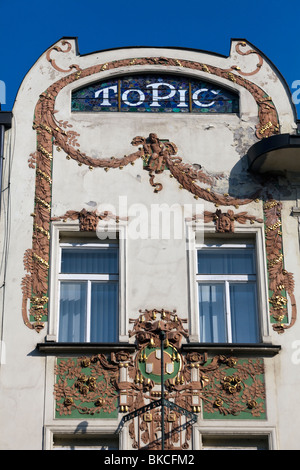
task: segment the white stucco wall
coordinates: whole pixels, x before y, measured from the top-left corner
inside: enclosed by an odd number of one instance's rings
[[[256,69],[257,54],[241,55],[236,52],[237,41],[232,41],[230,56],[222,57],[209,53],[171,49],[134,48],[99,52],[81,56],[76,54],[76,43],[74,39],[67,39],[72,48],[66,54],[53,49],[50,54],[52,64],[47,58],[46,53],[39,58],[22,82],[13,111],[13,124],[8,136],[8,152],[11,163],[9,211],[8,225],[5,218],[5,208],[1,215],[1,254],[7,258],[1,329],[3,350],[0,369],[0,449],[42,449],[44,426],[59,425],[53,418],[51,406],[53,391],[49,386],[52,362],[37,352],[36,345],[49,334],[48,325],[39,333],[26,327],[21,316],[22,297],[21,284],[24,274],[23,257],[26,250],[31,247],[35,188],[35,170],[28,167],[28,160],[36,148],[36,131],[33,127],[35,106],[40,96],[48,87],[73,71],[67,69],[74,63],[82,69],[101,63],[136,57],[167,57],[203,63],[229,70],[234,64],[242,71],[250,72]],[[240,93],[241,115],[225,115],[114,113],[71,113],[70,102],[71,91],[88,83],[118,75],[135,72],[166,72],[166,67],[161,65],[126,66],[106,71],[78,80],[62,89],[55,102],[56,120],[68,121],[79,134],[78,139],[81,150],[93,158],[118,158],[137,151],[130,143],[135,136],[147,136],[151,133],[175,143],[178,148],[177,154],[186,163],[201,165],[209,173],[223,173],[225,177],[216,183],[221,193],[237,191],[247,198],[260,183],[247,177],[246,150],[256,142],[255,127],[258,123],[257,105],[249,92],[234,83],[202,71],[188,70],[173,66],[168,68],[168,73],[185,74],[227,86]],[[91,171],[86,165],[78,166],[76,161],[67,159],[64,151],[53,147],[52,217],[60,217],[69,210],[115,210],[120,217],[126,216],[124,206],[120,206],[120,197],[127,201],[127,207],[131,212],[138,203],[149,212],[155,204],[188,206],[193,215],[203,209],[215,212],[214,204],[195,199],[190,192],[179,188],[179,183],[165,171],[154,179],[163,184],[163,190],[155,194],[149,182],[149,173],[143,168],[141,159],[121,170],[96,168]],[[185,238],[175,240],[131,239],[126,240],[126,318],[137,318],[140,309],[153,308],[176,309],[181,317],[190,319],[193,315],[190,305],[186,244]],[[265,360],[268,416],[265,422],[228,421],[201,423],[211,429],[219,426],[233,430],[243,427],[255,431],[271,430],[274,449],[300,449],[297,434],[300,414],[297,402],[299,383],[297,348],[300,335],[299,322],[280,336],[268,325],[266,335],[270,342],[282,348],[279,355]],[[245,77],[263,89],[272,99],[278,113],[281,133],[295,133],[295,117],[286,86],[275,67],[265,57],[259,72]],[[294,273],[296,302],[300,305],[299,290],[299,263],[298,221],[290,215],[291,207],[297,204],[296,190],[298,182],[281,181],[283,208],[282,214],[285,263],[288,271]],[[263,218],[262,203],[253,202],[236,210]],[[261,231],[261,224],[257,223],[250,227]],[[9,247],[4,246],[7,234],[10,238]],[[67,72],[58,71],[53,65],[53,59],[56,65]],[[252,45],[245,45],[245,50],[252,49]],[[5,181],[10,177],[6,168]]]

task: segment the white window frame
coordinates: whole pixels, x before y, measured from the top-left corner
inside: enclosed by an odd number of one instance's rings
[[[49,279],[49,300],[48,323],[48,333],[45,341],[58,342],[59,312],[59,302],[60,296],[59,287],[60,281],[64,279],[73,280],[84,280],[84,274],[65,274],[60,274],[61,254],[61,246],[68,245],[76,245],[80,250],[80,247],[105,246],[109,245],[110,235],[113,240],[118,234],[119,260],[119,272],[118,276],[119,288],[119,297],[118,301],[119,307],[119,329],[117,335],[117,342],[128,342],[128,323],[126,303],[126,242],[127,226],[122,222],[117,224],[113,222],[108,225],[106,221],[103,231],[108,234],[108,238],[104,240],[99,240],[99,244],[95,241],[95,237],[89,244],[89,233],[80,232],[79,221],[68,221],[64,223],[54,221],[51,227],[51,246],[50,251],[51,255]],[[100,281],[110,278],[112,281],[112,275],[97,275],[86,275],[91,281],[95,279]],[[69,235],[72,236],[72,242],[60,241],[60,237]],[[98,225],[97,230],[101,230],[101,226]],[[74,232],[78,232],[78,239],[74,233]]]
[[[64,423],[63,425],[54,423],[44,426],[44,450],[54,450],[54,436],[62,436],[71,437],[79,433],[82,433],[92,438],[111,437],[116,436],[116,432],[118,425],[118,420],[101,420],[97,420],[97,423],[90,421],[86,430],[85,422],[75,420],[75,423]],[[128,449],[130,444],[128,427],[124,426],[122,430],[118,433],[119,451]]]
[[[204,274],[200,274],[196,273],[196,280],[199,286],[200,283],[211,283],[224,285],[225,314],[226,334],[227,338],[225,342],[230,344],[232,341],[232,317],[230,301],[230,285],[232,282],[237,283],[246,283],[250,282],[255,285],[256,307],[256,312],[258,312],[257,291],[256,278],[256,274],[252,275],[244,274],[245,275],[237,274],[210,274],[212,275]],[[255,252],[255,245],[248,243],[224,243],[218,244],[216,239],[216,245],[208,243],[206,244],[200,243],[196,245],[197,257],[198,255],[198,251],[202,249],[215,251],[216,250],[220,250],[224,254],[226,250],[231,249],[247,248],[251,249]],[[197,300],[199,295],[197,290]],[[260,330],[258,334],[260,337]],[[199,299],[198,304],[199,306]]]
[[[202,222],[186,222],[186,242],[188,269],[189,314],[189,322],[190,342],[200,343],[198,292],[197,267],[197,248],[204,244],[204,239],[215,240],[219,245],[223,240],[228,247],[232,244],[242,244],[249,240],[253,243],[255,250],[256,272],[257,310],[258,322],[258,326],[262,343],[271,343],[268,301],[268,286],[264,232],[264,228],[262,224],[249,227],[235,227],[235,233],[225,234],[216,233],[214,224],[205,224],[205,228]]]
[[[234,424],[229,424],[228,422],[226,427],[221,422],[219,426],[214,425],[210,426],[201,426],[201,428],[196,425],[193,429],[193,441],[194,443],[193,450],[206,450],[203,444],[203,438],[227,438],[238,439],[246,437],[254,441],[262,437],[266,439],[268,443],[268,450],[276,450],[278,445],[276,435],[276,429],[272,426],[259,426],[255,423],[251,423],[251,425],[245,426],[238,423]],[[218,450],[217,446],[214,450]]]
[[[119,274],[115,275],[109,274],[80,274],[82,273],[62,274],[60,271],[58,274],[58,296],[60,300],[60,290],[62,281],[78,281],[87,283],[86,313],[85,324],[85,335],[84,342],[90,342],[91,324],[91,288],[92,282],[110,281],[119,283]],[[119,253],[119,244],[115,243],[103,243],[99,244],[95,243],[65,243],[60,243],[59,258],[59,265],[61,268],[62,251],[63,249],[76,248],[76,250],[87,249],[103,249],[112,247],[117,248]],[[57,338],[59,336],[60,308],[58,314]],[[119,324],[119,317],[118,322]]]

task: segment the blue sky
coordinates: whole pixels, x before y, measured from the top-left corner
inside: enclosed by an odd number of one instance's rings
[[[36,0],[0,0],[0,78],[6,85],[6,104],[2,104],[2,110],[11,110],[19,87],[26,73],[42,53],[54,43],[64,36],[77,37],[80,54],[117,47],[136,46],[160,46],[183,47],[210,51],[225,55],[229,54],[231,38],[246,39],[263,52],[277,67],[285,79],[292,93],[300,87],[300,51],[299,36],[300,2],[293,0],[267,0],[254,0],[250,2],[243,0],[211,0],[207,2],[197,0],[172,1],[154,0],[143,1],[129,0],[105,2],[101,0],[67,0],[43,2]],[[297,104],[297,111],[300,118],[300,104]]]

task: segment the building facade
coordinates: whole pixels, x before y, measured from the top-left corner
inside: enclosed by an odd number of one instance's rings
[[[297,317],[300,264],[298,221],[299,173],[297,120],[289,89],[273,63],[246,40],[232,40],[228,57],[195,50],[168,48],[125,48],[79,55],[76,38],[63,38],[43,53],[23,79],[11,114],[0,113],[3,130],[1,217],[1,294],[0,447],[4,449],[98,449],[143,450],[267,449],[274,450],[299,449],[298,431],[300,418],[298,409],[300,328]]]

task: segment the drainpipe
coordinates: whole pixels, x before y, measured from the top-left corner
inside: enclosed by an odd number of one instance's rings
[[[1,215],[2,195],[2,184],[3,170],[4,150],[4,146],[5,132],[7,129],[11,128],[12,114],[11,112],[7,112],[1,111],[1,106],[0,108],[0,213]]]

